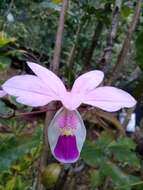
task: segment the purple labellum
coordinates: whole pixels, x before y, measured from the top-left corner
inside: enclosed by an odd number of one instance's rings
[[[56,157],[64,162],[67,160],[72,162],[73,159],[74,161],[79,157],[79,153],[76,142],[76,137],[73,135],[65,136],[67,135],[60,135],[57,142],[56,146],[54,150],[54,153]]]
[[[48,138],[51,150],[54,157],[59,161],[63,163],[73,163],[77,161],[79,159],[81,150],[86,136],[86,130],[84,124],[80,115],[78,111],[77,110],[73,111],[66,110],[65,108],[61,108],[60,111],[59,109],[51,122],[49,127],[48,130]]]

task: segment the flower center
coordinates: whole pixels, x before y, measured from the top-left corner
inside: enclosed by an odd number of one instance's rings
[[[65,110],[60,116],[58,120],[58,121],[60,132],[62,136],[73,136],[75,133],[77,127],[78,119],[74,111],[71,111]]]
[[[75,128],[67,127],[63,127],[65,128],[60,128],[61,135],[64,136],[64,135],[67,136],[71,136],[69,135],[73,136],[75,132],[76,129]]]

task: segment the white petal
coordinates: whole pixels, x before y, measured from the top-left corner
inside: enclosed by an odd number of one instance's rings
[[[97,70],[93,70],[93,71],[88,72],[84,74],[83,74],[76,79],[73,85],[72,90],[73,93],[81,93],[83,94],[89,92],[97,87],[102,81],[104,77],[104,73],[101,71]]]
[[[114,87],[106,86],[104,87],[99,87],[89,93],[87,93],[84,99],[83,103],[97,107],[98,107],[106,111],[113,112],[113,111],[117,111],[122,108],[126,107],[128,108],[132,107],[136,105],[136,101],[130,94],[125,91]]]
[[[50,90],[51,91],[53,91],[58,98],[62,97],[62,94],[65,93],[66,89],[63,83],[60,78],[53,73],[53,72],[46,68],[42,66],[32,62],[28,62],[28,65],[32,70],[44,83]]]
[[[47,104],[51,101],[59,99],[53,93],[53,92],[49,90],[46,85],[44,85],[42,81],[37,77],[33,75],[22,75],[20,76],[16,76],[11,78],[5,82],[2,86],[2,87],[4,90],[4,91],[13,96],[17,97],[17,101],[20,103],[30,106],[36,107],[38,106],[42,106]]]

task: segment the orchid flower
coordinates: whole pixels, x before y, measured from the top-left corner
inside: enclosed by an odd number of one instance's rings
[[[84,74],[78,77],[75,81],[71,90],[67,91],[63,83],[54,73],[47,69],[35,63],[29,62],[28,61],[28,65],[36,75],[25,75],[17,76],[13,77],[5,82],[2,86],[3,90],[7,93],[11,95],[16,97],[17,102],[30,106],[35,107],[39,106],[43,106],[47,104],[52,101],[62,101],[63,107],[58,110],[50,124],[48,128],[48,138],[51,150],[54,157],[59,161],[63,163],[72,163],[76,162],[79,158],[82,147],[86,137],[86,129],[84,125],[83,121],[77,109],[82,103],[97,107],[102,109],[106,111],[113,112],[125,107],[129,108],[135,106],[136,102],[132,96],[126,92],[120,89],[113,87],[108,86],[102,87],[97,87],[102,81],[104,76],[103,72],[98,70],[91,71]]]
[[[2,90],[0,90],[0,98],[6,95],[6,94],[7,93]]]

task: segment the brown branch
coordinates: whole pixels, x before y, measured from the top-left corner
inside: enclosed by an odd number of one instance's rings
[[[9,126],[0,126],[0,133],[12,133],[12,131]]]
[[[135,32],[136,26],[137,25],[141,10],[142,2],[142,0],[138,0],[137,3],[133,17],[132,21],[131,22],[126,36],[121,50],[116,63],[114,67],[113,66],[112,74],[107,83],[109,85],[111,85],[113,82],[114,81],[118,78],[120,71],[121,68],[124,63],[125,59],[130,47],[130,43],[134,30]]]
[[[68,0],[64,0],[63,3],[63,4],[60,16],[58,27],[56,38],[56,40],[54,52],[53,60],[51,64],[51,69],[54,73],[58,74],[59,69],[60,57],[61,50],[62,44],[62,39],[64,28],[65,16],[68,5]]]
[[[58,74],[59,70],[60,58],[61,49],[62,45],[62,38],[64,29],[65,15],[67,10],[68,4],[68,0],[63,0],[63,3],[60,15],[60,17],[57,31],[56,40],[54,52],[53,60],[51,64],[51,69],[54,73]],[[45,189],[41,183],[40,179],[41,177],[41,173],[46,166],[47,165],[48,155],[48,150],[49,148],[47,135],[48,133],[48,127],[55,113],[56,112],[47,112],[46,114],[45,125],[43,133],[44,142],[43,144],[43,148],[39,165],[39,170],[37,180],[37,190],[43,190]],[[48,105],[49,109],[56,109],[56,103],[51,103]]]
[[[99,68],[103,70],[105,72],[107,72],[107,70],[112,58],[112,52],[115,38],[117,33],[119,20],[120,16],[120,12],[122,4],[122,0],[116,0],[115,3],[113,14],[112,16],[111,27],[108,34],[107,39],[107,44],[105,48],[102,56],[99,62]]]
[[[102,31],[103,27],[103,22],[101,21],[99,21],[96,26],[95,29],[92,39],[92,42],[90,46],[86,51],[84,57],[85,57],[84,60],[84,67],[85,69],[83,70],[90,70],[91,63],[94,51],[97,46],[98,41]]]

